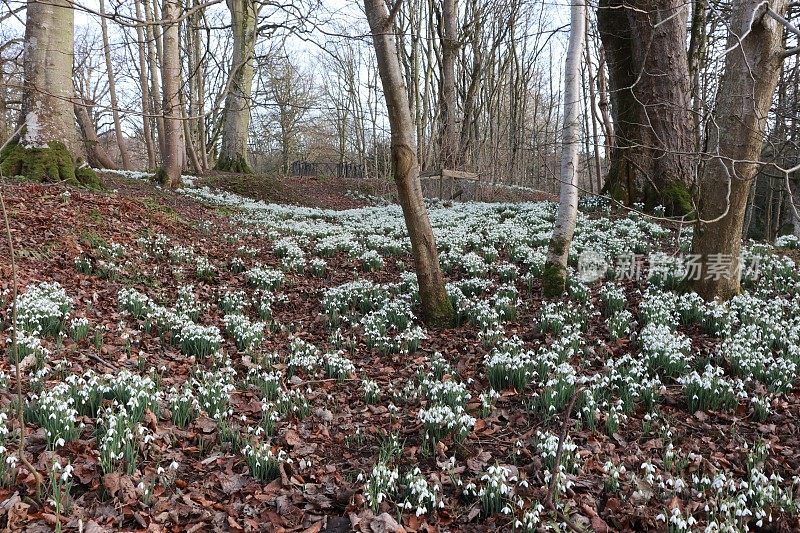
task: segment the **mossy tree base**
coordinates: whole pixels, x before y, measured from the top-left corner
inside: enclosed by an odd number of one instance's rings
[[[446,328],[452,326],[455,322],[456,315],[455,310],[449,298],[445,294],[445,298],[439,298],[434,302],[429,302],[427,306],[423,304],[422,315],[422,320],[426,326],[434,328]]]
[[[235,157],[221,156],[216,165],[214,170],[243,174],[252,174],[252,170],[245,157],[241,154],[237,154]]]
[[[20,175],[32,181],[49,183],[62,182],[73,185],[80,185],[92,188],[100,188],[102,185],[96,173],[90,167],[76,167],[75,161],[66,146],[61,142],[53,141],[45,148],[26,147],[19,143],[10,144],[0,154],[0,169],[4,176]]]
[[[547,261],[544,266],[542,276],[542,284],[543,296],[550,298],[563,295],[566,290],[567,280],[567,272],[565,268],[558,264]]]
[[[155,174],[152,176],[151,181],[155,182],[162,186],[167,187],[174,189],[178,188],[183,184],[179,176],[177,180],[172,180],[167,171],[163,167],[156,170]]]
[[[603,191],[617,201],[631,207],[637,203],[643,204],[646,211],[651,211],[658,206],[664,206],[667,216],[680,216],[692,214],[695,210],[691,191],[686,184],[676,181],[663,183],[658,190],[652,183],[636,183],[636,179],[625,179],[609,177]]]

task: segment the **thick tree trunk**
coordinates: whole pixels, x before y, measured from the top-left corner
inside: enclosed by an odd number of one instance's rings
[[[23,175],[35,181],[62,181],[97,185],[97,178],[90,169],[78,168],[73,156],[82,152],[74,117],[73,105],[74,89],[72,84],[74,13],[69,0],[48,0],[47,2],[29,1],[27,5],[24,58],[24,81],[22,121],[24,126],[18,142],[8,145],[0,155],[0,168],[5,175]]]
[[[759,166],[758,162],[764,143],[764,130],[783,60],[783,27],[765,13],[764,2],[757,0],[743,0],[735,6],[730,26],[724,72],[720,81],[715,106],[715,119],[709,132],[710,153],[715,156],[706,164],[700,183],[699,212],[700,218],[695,229],[693,251],[700,256],[701,267],[698,279],[694,281],[694,289],[707,300],[719,299],[727,300],[740,292],[742,230],[748,195]],[[770,1],[770,7],[779,13],[786,13],[787,0]]]
[[[158,180],[171,188],[177,188],[180,184],[181,172],[183,168],[184,141],[183,136],[182,114],[180,98],[181,84],[180,54],[179,41],[179,23],[175,22],[179,17],[179,0],[164,0],[162,15],[164,23],[163,30],[162,72],[163,94],[164,129],[164,152],[162,156],[162,166],[158,173]]]
[[[612,110],[615,126],[615,138],[605,190],[617,199],[629,205],[640,201],[650,208],[662,204],[670,214],[684,214],[693,211],[693,121],[690,111],[689,70],[686,49],[688,15],[685,0],[600,0],[597,13],[598,27],[608,63]]]
[[[119,150],[124,170],[131,170],[132,168],[128,149],[122,129],[121,121],[119,112],[115,78],[108,35],[107,24],[105,14],[104,0],[100,0],[99,4],[101,16],[100,19],[105,61],[107,72],[109,94],[112,111],[112,115],[115,131],[116,140]]]
[[[445,284],[439,262],[435,239],[425,205],[419,179],[419,165],[415,148],[413,123],[411,117],[408,96],[401,70],[395,38],[392,32],[390,16],[383,0],[364,0],[365,10],[373,37],[379,71],[385,95],[391,130],[391,150],[393,171],[399,198],[411,242],[421,301],[423,321],[429,325],[445,325],[452,321],[453,309],[445,290]]]
[[[548,255],[543,274],[543,292],[545,296],[560,296],[566,288],[567,264],[568,256],[577,221],[578,196],[578,177],[581,119],[581,59],[585,34],[586,4],[581,0],[576,0],[571,7],[570,35],[565,66],[564,97],[564,112],[560,180],[560,203],[553,233],[549,244]]]
[[[251,173],[248,151],[248,143],[251,108],[252,86],[254,74],[254,61],[256,37],[257,8],[253,0],[227,0],[232,22],[233,48],[233,55],[230,75],[232,78],[229,91],[226,97],[223,121],[224,122],[220,155],[216,166],[218,170],[246,173]]]
[[[85,105],[78,102],[74,103],[74,111],[77,122],[82,135],[86,153],[87,161],[89,165],[95,168],[116,169],[117,166],[99,142],[98,136],[95,126]]]

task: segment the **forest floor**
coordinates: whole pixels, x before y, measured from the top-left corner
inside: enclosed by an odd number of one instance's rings
[[[26,347],[21,362],[27,424],[26,454],[46,480],[42,487],[12,459],[19,443],[12,357],[0,358],[0,531],[46,531],[186,531],[581,531],[800,530],[797,493],[800,468],[800,401],[796,368],[800,359],[800,272],[779,249],[750,247],[765,265],[761,280],[746,279],[750,294],[731,306],[704,304],[680,291],[668,273],[634,280],[575,283],[563,301],[543,301],[538,280],[554,211],[552,204],[460,204],[430,209],[451,294],[460,315],[458,327],[424,330],[416,319],[415,280],[399,208],[373,205],[391,191],[307,178],[266,184],[228,176],[198,179],[185,195],[162,190],[143,180],[108,175],[106,192],[5,181],[2,185],[14,245],[19,288],[20,327]],[[589,204],[579,223],[576,249],[674,253],[686,246],[687,234],[634,216],[613,215]],[[5,235],[0,246],[0,345],[10,344],[12,267]],[[230,192],[309,208],[258,203],[200,187],[221,184]]]
[[[276,177],[259,175],[226,174],[214,173],[197,180],[197,186],[207,186],[220,189],[260,201],[325,209],[351,209],[379,203],[396,203],[396,189],[392,181],[373,179],[351,179],[317,176],[295,177]],[[483,201],[500,202],[515,202],[556,201],[558,197],[544,192],[522,187],[516,188],[486,185],[481,186],[477,194]]]

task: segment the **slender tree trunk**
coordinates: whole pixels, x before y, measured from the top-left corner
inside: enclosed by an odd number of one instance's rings
[[[770,242],[772,241],[772,235],[773,231],[772,227],[774,198],[774,177],[767,175],[765,180],[767,183],[768,191],[767,200],[765,205],[764,226],[764,232],[762,237],[765,241]]]
[[[768,242],[773,242],[781,232],[781,223],[783,214],[782,212],[784,201],[785,187],[782,186],[782,181],[778,178],[776,178],[776,182],[778,198],[775,208],[774,222],[772,223],[773,231]]]
[[[78,164],[77,170],[74,154],[81,154],[82,150],[76,126],[73,106],[74,90],[72,82],[72,73],[74,49],[74,12],[70,0],[51,0],[47,2],[28,2],[25,33],[23,106],[21,118],[23,127],[18,143],[9,143],[0,155],[0,168],[4,175],[23,175],[34,181],[61,181],[97,185],[97,179],[94,173]]]
[[[179,92],[180,98],[180,103],[181,121],[183,129],[183,134],[185,143],[184,152],[190,163],[195,174],[200,174],[203,170],[193,139],[190,122],[187,117],[185,112],[186,108],[185,99],[182,91]]]
[[[472,22],[473,28],[473,33],[471,46],[472,50],[472,62],[470,69],[467,87],[463,105],[463,117],[460,134],[459,150],[463,157],[474,166],[477,162],[473,152],[472,139],[473,141],[472,131],[477,119],[477,102],[480,85],[480,80],[482,68],[482,55],[480,39],[480,33],[482,28],[480,17],[476,12],[478,3],[474,0],[471,1],[474,18]]]
[[[116,82],[114,73],[106,19],[105,14],[104,0],[100,0],[99,4],[100,12],[101,29],[104,51],[105,62],[107,71],[109,95],[112,111],[116,139],[120,154],[124,170],[131,170],[131,163],[128,149],[122,129],[121,121],[119,112],[116,88]]]
[[[796,176],[789,180],[789,189],[786,196],[787,207],[785,211],[787,215],[786,219],[792,234],[800,237],[800,177]]]
[[[117,166],[100,143],[95,126],[85,105],[78,102],[74,104],[75,117],[82,135],[88,164],[95,168],[117,169]]]
[[[583,113],[583,124],[584,156],[586,159],[586,165],[579,165],[579,174],[586,170],[589,183],[588,187],[581,185],[579,180],[579,187],[586,187],[592,195],[599,191],[594,191],[594,184],[593,167],[592,163],[589,159],[591,152],[590,139],[590,120],[592,115],[588,108],[590,105],[593,106],[593,102],[587,93],[587,85],[586,71],[588,69],[581,69],[581,79],[582,101],[586,108]],[[589,58],[587,54],[586,59],[587,66],[588,68]],[[584,41],[587,39],[584,35]],[[588,84],[591,85],[591,80]]]
[[[610,164],[612,149],[615,143],[614,127],[609,110],[609,98],[607,86],[605,51],[602,44],[599,49],[598,84],[599,101],[598,105],[601,114],[605,140],[605,153],[606,165]]]
[[[692,5],[692,15],[688,61],[691,84],[692,109],[695,139],[694,138],[695,151],[700,152],[702,147],[702,134],[701,123],[703,103],[701,80],[701,75],[706,59],[706,54],[708,43],[708,39],[706,26],[708,5],[706,0],[693,0]]]
[[[565,65],[563,138],[562,140],[560,200],[555,226],[549,243],[548,254],[543,273],[543,292],[545,296],[560,296],[566,288],[567,264],[569,252],[577,221],[579,156],[581,119],[580,114],[580,103],[581,59],[585,34],[586,6],[583,0],[575,0],[571,7],[570,35]]]
[[[165,142],[165,124],[161,100],[162,98],[161,76],[159,66],[160,56],[158,43],[161,37],[156,35],[156,31],[163,31],[162,27],[146,24],[146,30],[147,44],[149,60],[150,84],[150,94],[152,101],[152,106],[153,112],[156,117],[156,128],[158,136],[159,151],[162,155],[166,152]],[[151,6],[151,1],[155,4],[159,0],[144,0],[145,18],[149,22],[155,22],[155,15]]]
[[[441,117],[441,162],[442,168],[456,169],[460,167],[462,163],[461,153],[458,147],[456,82],[455,69],[456,60],[460,46],[458,40],[458,15],[457,0],[444,0],[442,12],[443,29],[441,35],[442,48],[440,109]]]
[[[248,145],[254,63],[256,36],[257,8],[253,0],[227,0],[232,22],[233,42],[233,55],[230,75],[232,79],[225,103],[223,132],[221,150],[216,166],[218,170],[246,173],[251,173],[248,154]]]
[[[205,123],[206,118],[205,113],[206,82],[205,69],[202,63],[201,28],[201,21],[205,12],[201,10],[195,13],[192,18],[192,31],[194,35],[193,45],[190,53],[194,58],[194,64],[198,66],[194,73],[196,93],[195,97],[197,113],[197,126],[198,148],[200,159],[200,163],[204,171],[208,169],[207,137]],[[201,0],[194,0],[194,7],[197,8]]]
[[[179,24],[177,20],[180,14],[179,0],[164,0],[162,15],[164,24],[163,29],[162,73],[163,86],[164,138],[164,153],[162,153],[162,166],[159,172],[159,181],[171,188],[179,187],[183,163],[184,145],[181,103],[180,104],[181,78],[179,36]]]
[[[753,216],[753,212],[755,208],[755,187],[751,187],[749,192],[744,223],[743,227],[742,236],[743,239],[747,239],[750,233],[750,229],[752,221]]]
[[[685,50],[687,35],[687,12],[684,0],[600,0],[598,7],[598,28],[606,53],[609,69],[612,108],[615,125],[615,144],[612,152],[606,189],[613,197],[630,205],[642,201],[649,209],[659,204],[665,206],[670,214],[685,214],[693,211],[694,174],[692,153],[694,148],[693,122],[690,110],[690,91],[687,55]]]
[[[742,227],[749,193],[759,166],[758,161],[763,147],[765,126],[783,61],[783,27],[765,13],[764,2],[757,0],[743,0],[734,6],[723,75],[719,84],[713,128],[709,133],[710,153],[715,155],[705,166],[700,185],[699,211],[700,219],[695,228],[693,250],[700,258],[700,274],[694,284],[695,290],[707,300],[719,299],[726,300],[740,293]],[[785,14],[787,7],[787,0],[776,0],[768,4],[779,14]]]
[[[155,169],[156,165],[156,159],[152,127],[152,113],[151,97],[149,87],[148,64],[147,66],[146,53],[145,32],[143,26],[136,24],[136,30],[138,45],[138,55],[140,74],[140,81],[142,97],[142,112],[143,132],[147,153],[148,162],[147,170]],[[141,0],[135,0],[135,10],[137,19],[143,19]]]
[[[414,128],[411,116],[407,91],[403,79],[395,37],[392,31],[389,13],[383,0],[364,0],[365,10],[373,37],[379,71],[385,95],[391,130],[392,165],[399,198],[411,242],[420,293],[423,321],[429,325],[442,325],[452,322],[453,309],[446,292],[444,279],[440,268],[435,239],[425,205],[419,179],[419,166],[415,149]]]

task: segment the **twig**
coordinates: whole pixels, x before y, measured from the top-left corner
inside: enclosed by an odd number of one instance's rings
[[[558,516],[559,520],[563,521],[570,529],[576,533],[585,533],[585,531],[579,527],[568,517],[561,511],[556,509],[555,511],[557,516]]]
[[[576,524],[560,510],[554,505],[554,495],[557,485],[564,445],[570,425],[570,417],[576,400],[582,389],[576,388],[565,412],[562,430],[559,440],[554,462],[551,468],[551,477],[550,484],[547,495],[545,499],[545,508],[555,512],[560,520],[564,522],[569,528],[577,533],[584,533]]]
[[[35,478],[37,486],[37,494],[41,491],[43,480],[42,476],[29,462],[25,454],[25,435],[26,427],[24,415],[21,376],[20,363],[18,355],[17,332],[17,295],[18,291],[15,255],[12,235],[2,192],[2,187],[0,187],[0,207],[2,211],[8,243],[12,272],[12,313],[11,336],[11,355],[15,365],[15,371],[17,402],[17,418],[20,430],[18,453],[20,462]],[[0,170],[0,180],[4,176]]]
[[[88,353],[87,356],[89,358],[96,362],[97,362],[114,370],[119,371],[119,367],[111,363],[92,353]]]
[[[579,388],[574,392],[565,412],[561,435],[560,436],[554,462],[551,468],[551,478],[550,485],[545,502],[545,506],[550,509],[554,509],[555,507],[553,502],[555,489],[556,488],[565,439],[566,439],[570,422],[570,416],[578,395],[581,389]]]
[[[391,9],[389,14],[384,23],[384,28],[388,30],[394,22],[394,21],[398,14],[404,0],[395,0],[395,2]]]

